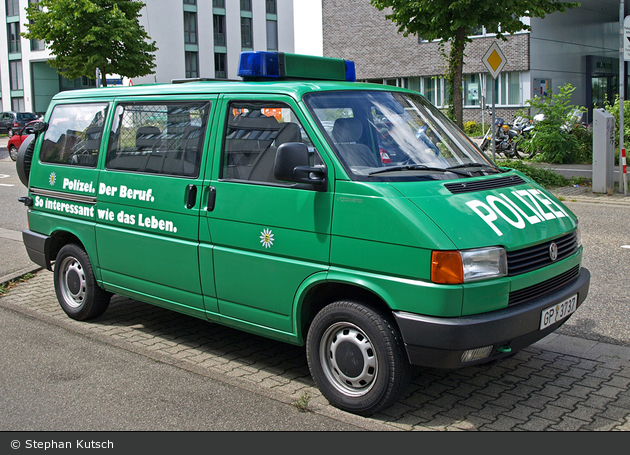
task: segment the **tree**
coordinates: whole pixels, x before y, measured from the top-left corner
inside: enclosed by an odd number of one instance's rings
[[[487,31],[500,39],[507,40],[504,35],[511,34],[524,30],[531,30],[530,26],[522,22],[521,18],[530,17],[543,17],[547,14],[580,6],[580,4],[550,0],[507,0],[496,2],[485,0],[370,0],[372,5],[381,11],[388,8],[386,18],[398,25],[398,30],[405,36],[412,34],[427,40],[441,39],[443,44],[450,41],[451,46],[447,58],[448,68],[445,76],[450,85],[451,95],[451,113],[459,127],[463,129],[463,112],[462,83],[465,46],[471,40],[468,36],[468,31],[472,28],[484,25]]]
[[[31,3],[27,9],[28,31],[22,34],[25,38],[45,41],[53,56],[47,63],[68,79],[73,79],[84,76],[95,80],[97,68],[103,76],[103,85],[107,85],[105,75],[109,73],[131,78],[155,73],[154,53],[157,49],[155,41],[149,43],[150,38],[138,21],[140,10],[145,6],[142,2],[130,0],[42,0],[37,3]]]

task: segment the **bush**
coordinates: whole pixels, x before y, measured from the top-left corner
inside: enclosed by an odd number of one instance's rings
[[[538,168],[518,160],[514,160],[510,161],[502,161],[500,164],[501,167],[505,167],[517,170],[521,172],[545,188],[566,186],[568,182],[564,177],[548,169]]]
[[[531,155],[537,152],[536,159],[540,161],[559,164],[564,163],[577,163],[587,161],[588,150],[584,150],[587,138],[580,136],[582,143],[576,134],[572,134],[573,130],[582,126],[575,125],[572,114],[576,112],[580,114],[585,111],[583,107],[578,107],[569,104],[571,94],[576,88],[568,83],[560,87],[560,93],[545,97],[536,96],[526,101],[532,113],[543,114],[543,119],[535,123],[534,134],[519,141],[519,149]],[[534,117],[520,110],[518,115],[531,119]]]
[[[615,117],[615,165],[619,165],[619,114],[620,100],[618,94],[613,104],[606,102],[604,106],[604,109]],[[624,100],[624,148],[628,151],[627,145],[630,141],[630,100]]]

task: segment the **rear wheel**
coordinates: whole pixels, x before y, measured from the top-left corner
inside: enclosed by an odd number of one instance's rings
[[[18,150],[16,146],[12,144],[9,148],[9,155],[12,160],[15,161],[17,160]]]
[[[99,287],[94,276],[91,264],[87,254],[84,249],[75,244],[69,244],[60,249],[55,261],[54,274],[54,282],[57,298],[63,310],[70,318],[78,320],[88,320],[99,316],[107,309],[112,294]]]
[[[351,301],[340,301],[327,306],[316,315],[308,333],[306,351],[310,371],[317,385],[323,394],[333,406],[360,415],[370,415],[393,404],[404,390],[409,381],[411,369],[406,357],[404,346],[399,332],[393,323],[380,312]]]

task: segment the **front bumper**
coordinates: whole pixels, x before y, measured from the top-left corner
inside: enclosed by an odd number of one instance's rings
[[[540,340],[560,327],[568,318],[562,320],[542,330],[539,329],[542,311],[552,305],[560,303],[577,293],[578,297],[578,308],[587,297],[590,280],[590,272],[582,267],[579,276],[569,284],[553,292],[528,302],[492,312],[453,318],[445,318],[426,316],[403,312],[393,312],[406,347],[408,357],[411,364],[439,368],[457,368],[491,361],[507,356]],[[473,362],[462,363],[461,359],[464,351],[492,345],[492,351],[489,357]]]

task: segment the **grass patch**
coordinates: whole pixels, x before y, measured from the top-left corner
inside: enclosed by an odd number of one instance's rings
[[[308,405],[310,400],[310,396],[308,392],[306,390],[301,396],[301,397],[292,403],[300,412],[307,412],[308,410]]]
[[[14,287],[18,284],[22,282],[24,282],[31,278],[33,278],[35,275],[31,273],[27,273],[27,274],[17,278],[4,283],[0,284],[0,296],[5,296],[9,289],[10,289]]]

